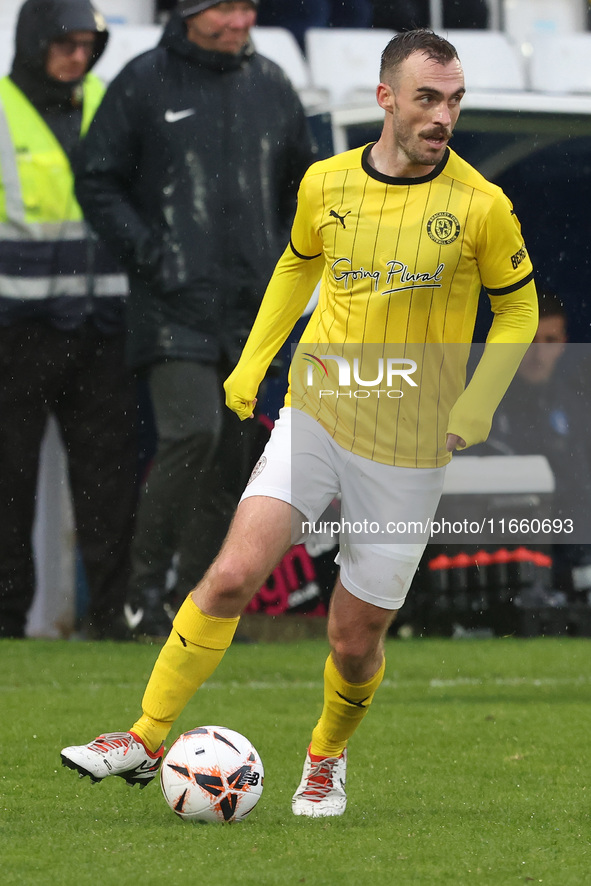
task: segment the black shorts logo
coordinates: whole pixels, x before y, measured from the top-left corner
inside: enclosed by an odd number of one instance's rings
[[[448,212],[444,211],[434,214],[427,223],[427,232],[430,238],[439,245],[447,245],[455,241],[459,235],[460,231],[460,226],[459,222],[455,216]]]

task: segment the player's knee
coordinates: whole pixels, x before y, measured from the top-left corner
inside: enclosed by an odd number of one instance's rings
[[[362,666],[367,659],[375,654],[375,651],[379,642],[379,638],[374,638],[364,634],[352,635],[340,632],[334,632],[329,638],[331,648],[335,662],[345,665],[347,671],[356,669]]]
[[[341,664],[343,671],[349,673],[364,669],[366,662],[374,659],[383,645],[383,641],[387,628],[384,624],[382,619],[377,619],[374,623],[370,618],[364,625],[348,624],[342,625],[333,622],[329,624],[328,637],[335,662]]]
[[[245,558],[238,556],[221,556],[212,566],[208,575],[208,581],[210,592],[214,592],[219,601],[234,601],[245,605],[258,589],[257,579],[251,566]]]

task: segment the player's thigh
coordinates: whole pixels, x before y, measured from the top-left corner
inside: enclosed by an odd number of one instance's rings
[[[268,496],[252,496],[240,502],[221,550],[201,582],[191,593],[197,606],[209,614],[218,617],[233,617],[239,614],[262,585],[291,546],[292,508],[287,502]]]
[[[334,441],[316,421],[298,410],[283,407],[262,455],[252,473],[242,497],[243,501],[253,496],[266,496],[279,499],[292,505],[292,542],[296,543],[309,532],[309,526],[320,517],[340,490],[339,469],[335,464]]]
[[[327,455],[326,434],[313,420],[306,418],[304,431],[294,435],[290,409],[282,409],[263,453],[251,475],[220,553],[193,594],[194,602],[210,614],[225,617],[230,613],[237,614],[259,589],[290,547],[301,538],[303,522],[313,521],[323,512],[338,490],[338,476]]]

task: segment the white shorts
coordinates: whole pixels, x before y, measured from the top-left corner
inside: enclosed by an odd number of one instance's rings
[[[344,450],[315,420],[298,410],[282,408],[261,458],[255,467],[242,497],[265,496],[288,502],[304,516],[304,523],[298,516],[294,542],[322,529],[322,516],[336,498],[340,497],[341,503],[338,563],[342,585],[356,597],[380,608],[398,610],[402,605],[429,537],[430,523],[434,516],[442,492],[445,467],[429,469],[396,467],[375,462]]]

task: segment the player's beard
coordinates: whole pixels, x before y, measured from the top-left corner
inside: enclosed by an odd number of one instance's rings
[[[430,126],[416,133],[409,124],[403,121],[399,115],[395,114],[393,121],[395,142],[406,156],[412,165],[423,166],[436,166],[442,159],[449,140],[452,134],[450,130],[442,126]],[[427,144],[426,138],[443,138],[441,146],[437,147]]]

